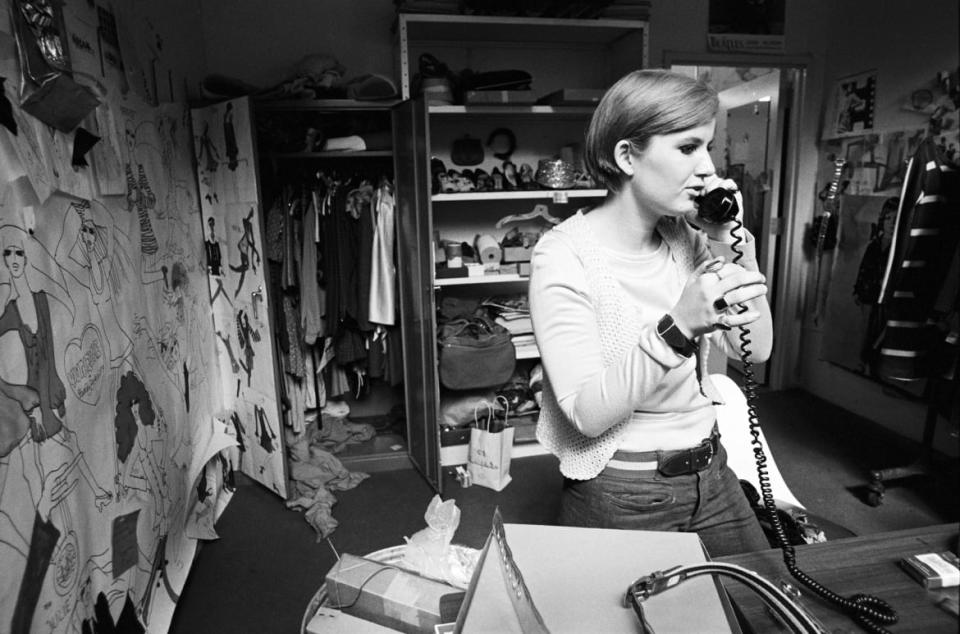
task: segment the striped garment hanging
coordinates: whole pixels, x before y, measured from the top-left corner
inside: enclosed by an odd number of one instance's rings
[[[935,369],[932,363],[933,352],[943,344],[943,333],[938,318],[952,309],[957,293],[957,272],[951,267],[960,245],[960,203],[958,166],[946,163],[931,136],[922,142],[909,162],[901,194],[894,227],[894,233],[881,287],[879,301],[883,317],[883,327],[874,345],[879,358],[877,370],[882,379],[912,381],[928,378]]]

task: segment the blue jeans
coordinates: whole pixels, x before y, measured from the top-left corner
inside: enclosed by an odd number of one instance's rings
[[[726,466],[727,454],[721,443],[719,451],[707,467],[695,474],[667,477],[656,471],[643,471],[623,477],[602,473],[590,480],[580,481],[565,479],[559,521],[562,525],[586,527],[686,532],[697,532],[711,558],[769,548],[769,544],[743,491],[735,474]]]

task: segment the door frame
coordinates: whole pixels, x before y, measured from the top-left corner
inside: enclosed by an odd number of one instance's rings
[[[661,67],[669,68],[673,65],[773,67],[781,70],[780,99],[770,137],[774,139],[775,151],[770,152],[770,163],[774,173],[771,185],[770,213],[765,214],[763,227],[774,247],[772,257],[767,260],[772,269],[766,271],[772,287],[771,306],[775,331],[773,351],[767,368],[767,387],[781,389],[788,386],[796,362],[799,335],[789,325],[802,306],[803,271],[792,247],[799,239],[793,216],[797,210],[798,200],[800,123],[803,119],[803,106],[807,80],[813,61],[810,56],[774,56],[664,50]]]

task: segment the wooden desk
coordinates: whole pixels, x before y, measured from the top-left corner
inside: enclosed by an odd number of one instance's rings
[[[958,587],[928,591],[901,568],[898,562],[902,557],[913,554],[957,549],[958,524],[945,524],[929,527],[847,538],[796,547],[798,568],[843,598],[858,593],[871,594],[887,602],[899,615],[898,622],[887,627],[892,632],[916,632],[926,634],[958,631],[958,618],[935,604],[946,597],[958,598]],[[817,596],[793,578],[784,565],[781,550],[774,549],[752,553],[718,558],[715,561],[737,564],[750,569],[775,582],[783,578],[799,588],[805,605],[820,619],[829,632],[862,632],[861,628],[848,616]],[[766,632],[784,632],[754,593],[738,582],[723,580],[728,593],[746,618],[745,631]]]

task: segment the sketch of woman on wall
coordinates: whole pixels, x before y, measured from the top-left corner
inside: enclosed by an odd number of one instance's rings
[[[0,245],[4,263],[0,285],[2,308],[0,315],[0,384],[5,392],[13,385],[25,386],[35,392],[36,400],[27,403],[29,424],[18,444],[0,459],[0,570],[5,571],[1,578],[13,580],[0,582],[0,614],[12,614],[10,632],[29,632],[48,567],[55,567],[58,578],[68,578],[77,571],[75,556],[59,557],[58,543],[74,534],[69,507],[65,502],[73,495],[82,480],[91,488],[98,511],[111,502],[112,494],[98,484],[73,431],[66,426],[66,392],[56,367],[56,354],[61,348],[54,340],[52,306],[64,309],[72,322],[73,306],[62,284],[46,271],[60,271],[43,246],[18,226],[0,225]]]
[[[117,461],[117,482],[121,499],[132,494],[146,500],[152,500],[154,505],[153,520],[154,533],[166,533],[166,496],[168,488],[166,481],[166,425],[163,415],[155,405],[143,382],[134,372],[128,371],[121,378],[117,391],[114,424]]]
[[[109,215],[105,208],[94,211],[90,201],[71,202],[67,211],[64,215],[63,228],[55,253],[56,260],[75,281],[89,291],[90,297],[97,310],[108,349],[111,368],[116,368],[133,352],[133,340],[123,325],[117,312],[118,300],[125,292],[133,265],[128,254],[129,244],[128,239]]]

